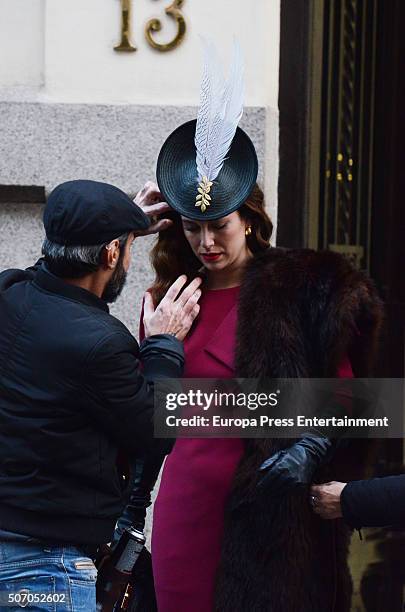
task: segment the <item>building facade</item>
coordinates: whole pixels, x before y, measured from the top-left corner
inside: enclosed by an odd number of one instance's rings
[[[198,2],[187,0],[180,2],[141,0],[40,0],[0,0],[0,186],[35,186],[43,189],[46,195],[59,182],[79,178],[111,182],[133,196],[147,180],[154,180],[157,155],[166,137],[180,123],[196,117],[202,64],[201,36],[209,37],[215,42],[226,66],[229,60],[234,36],[240,42],[245,60],[246,106],[241,125],[249,134],[257,147],[260,161],[259,181],[265,192],[269,211],[276,222],[278,166],[278,112],[279,0],[257,0],[251,7],[241,0],[221,2]],[[40,219],[43,204],[22,202],[26,198],[22,192],[15,202],[2,202],[0,209],[0,231],[3,238],[0,248],[0,268],[27,266],[38,256],[43,236]],[[113,311],[136,335],[141,295],[152,279],[148,258],[152,239],[138,240],[127,288]],[[161,19],[162,31],[146,33],[147,25],[152,18]],[[160,45],[175,43],[180,38],[179,44],[165,52],[151,46],[150,39]],[[164,11],[171,6],[179,7],[174,17]],[[120,51],[113,49],[121,44],[129,50]],[[181,37],[181,25],[185,24],[185,34]]]

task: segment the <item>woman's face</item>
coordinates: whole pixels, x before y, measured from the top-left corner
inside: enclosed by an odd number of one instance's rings
[[[247,224],[240,216],[238,212],[234,212],[229,215],[218,220],[205,222],[187,219],[186,217],[182,217],[182,223],[184,234],[194,253],[208,271],[213,271],[223,270],[228,267],[233,267],[243,263],[249,254],[247,245],[245,232]]]

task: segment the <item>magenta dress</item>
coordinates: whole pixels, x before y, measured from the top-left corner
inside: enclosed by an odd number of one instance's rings
[[[230,493],[234,474],[244,451],[244,445],[241,439],[180,439],[176,441],[172,451],[166,460],[158,496],[154,506],[152,540],[152,560],[159,612],[212,612],[215,576],[220,558],[225,503]],[[239,293],[239,287],[229,289],[204,291],[200,301],[201,307],[197,323],[184,343],[186,362],[184,376],[190,378],[229,378],[234,376],[233,361],[236,333],[236,305]],[[338,376],[351,377],[352,373],[349,360],[345,359],[340,368]]]
[[[220,557],[225,502],[230,492],[233,477],[244,450],[243,442],[239,439],[178,439],[171,453],[166,460],[159,492],[154,506],[152,540],[152,559],[159,612],[212,612],[214,580]],[[240,287],[221,290],[208,290],[204,292],[200,301],[201,307],[197,324],[184,342],[186,361],[184,376],[188,378],[233,378],[234,370],[206,349],[222,322],[236,304]],[[225,343],[234,342],[236,317],[227,326]]]

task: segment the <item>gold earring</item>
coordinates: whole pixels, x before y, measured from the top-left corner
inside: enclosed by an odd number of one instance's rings
[[[251,235],[252,231],[252,230],[251,226],[247,226],[245,230],[245,235],[247,236]]]

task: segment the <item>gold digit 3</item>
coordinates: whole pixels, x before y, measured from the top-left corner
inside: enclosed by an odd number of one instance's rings
[[[152,19],[147,22],[145,29],[145,34],[147,42],[155,49],[162,52],[171,50],[177,47],[182,41],[185,35],[186,29],[186,23],[183,15],[180,10],[185,0],[174,0],[172,4],[165,9],[166,14],[177,21],[177,34],[173,40],[164,44],[157,43],[153,38],[153,32],[159,32],[162,28],[162,22],[158,19]]]

